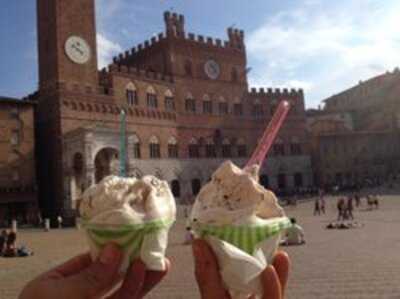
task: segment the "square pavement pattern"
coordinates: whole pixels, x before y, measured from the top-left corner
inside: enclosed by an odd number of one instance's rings
[[[292,266],[286,298],[295,299],[370,299],[400,299],[400,196],[386,196],[381,202],[380,210],[366,211],[365,205],[355,212],[356,220],[364,224],[363,228],[347,230],[324,230],[325,225],[336,217],[336,200],[332,198],[327,200],[327,216],[312,216],[313,202],[286,208],[287,215],[297,217],[299,224],[305,228],[307,244],[303,246],[287,248],[292,260]],[[0,258],[0,299],[15,299],[25,284],[35,276],[77,254],[86,251],[85,241],[81,232],[71,229],[55,230],[48,233],[35,230],[20,231],[18,237],[19,244],[25,244],[35,252],[34,257],[13,259]],[[168,255],[173,264],[172,271],[162,283],[146,298],[157,299],[178,299],[199,298],[193,272],[193,264],[190,247],[181,245],[184,233],[184,220],[179,220],[172,230]]]

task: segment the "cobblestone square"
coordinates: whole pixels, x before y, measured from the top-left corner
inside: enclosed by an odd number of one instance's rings
[[[327,203],[327,215],[312,217],[312,202],[286,208],[288,215],[297,217],[298,221],[305,229],[307,244],[303,246],[286,248],[292,258],[292,264],[287,297],[297,299],[359,299],[363,298],[374,299],[393,299],[400,298],[400,233],[400,198],[396,196],[384,196],[379,210],[366,211],[365,205],[355,213],[356,219],[365,225],[363,228],[346,230],[324,230],[325,225],[330,221],[335,219],[335,199],[329,199]],[[11,259],[0,258],[0,299],[15,299],[26,282],[42,272],[85,250],[86,246],[82,233],[72,228],[62,230],[54,230],[48,233],[35,230],[19,231],[19,244],[25,244],[35,251],[35,256],[27,258]],[[181,245],[184,232],[184,220],[180,219],[174,227],[170,236],[169,255],[174,267],[165,280],[148,298],[155,299],[176,299],[199,298],[193,274],[193,265],[190,247]]]

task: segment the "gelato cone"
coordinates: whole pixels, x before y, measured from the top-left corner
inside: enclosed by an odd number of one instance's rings
[[[216,255],[219,263],[222,279],[231,293],[233,298],[248,298],[252,293],[260,297],[263,293],[260,281],[260,275],[272,259],[279,244],[281,232],[291,225],[283,210],[279,205],[276,196],[258,183],[258,166],[242,170],[229,161],[222,164],[213,175],[211,181],[202,188],[195,202],[190,219],[192,227],[198,237],[203,238],[209,243]]]
[[[147,269],[157,271],[165,271],[165,252],[168,241],[168,232],[176,217],[176,210],[175,201],[167,183],[152,176],[147,176],[140,180],[133,178],[122,178],[114,176],[105,177],[99,184],[92,186],[84,192],[79,208],[82,219],[82,225],[85,229],[91,252],[92,258],[96,259],[103,246],[111,241],[118,244],[124,252],[124,257],[120,272],[125,272],[133,259],[140,258],[146,265]]]

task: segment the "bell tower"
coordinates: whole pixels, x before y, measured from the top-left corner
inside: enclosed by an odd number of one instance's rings
[[[95,5],[94,0],[37,0],[37,17],[38,39],[39,67],[39,88],[42,89],[50,88],[58,83],[77,83],[94,87],[98,85],[97,55],[96,36],[95,13]]]

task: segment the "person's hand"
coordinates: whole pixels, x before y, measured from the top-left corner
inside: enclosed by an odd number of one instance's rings
[[[19,299],[72,299],[101,298],[109,292],[116,284],[122,280],[119,270],[122,260],[122,253],[116,244],[108,244],[102,251],[98,259],[93,263],[89,254],[80,255],[53,269],[46,273],[41,275],[32,281],[25,287],[20,295]],[[170,267],[170,262],[166,260],[167,269],[163,272],[148,271],[143,263],[139,260],[135,260],[129,268],[120,288],[112,295],[106,299],[139,299],[144,297],[154,286],[158,284],[167,273]]]
[[[217,260],[211,248],[205,241],[197,239],[193,243],[193,253],[195,261],[195,274],[201,295],[201,299],[231,299],[228,291],[224,288],[221,277],[219,272]],[[261,277],[264,293],[263,299],[280,299],[284,298],[284,293],[287,283],[290,263],[288,255],[284,252],[280,251],[275,255],[273,264],[268,266],[263,272]]]

